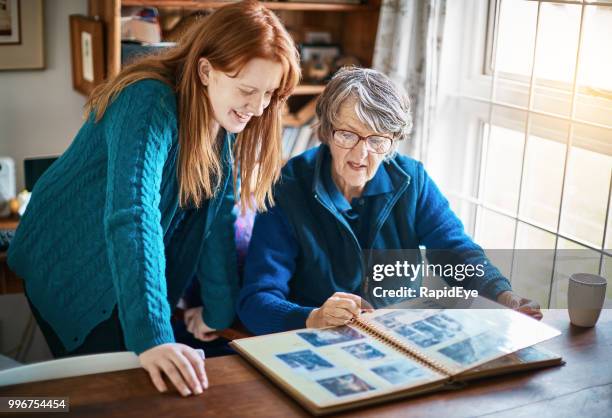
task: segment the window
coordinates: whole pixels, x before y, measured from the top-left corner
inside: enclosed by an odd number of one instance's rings
[[[483,0],[464,4],[464,10],[455,14],[464,29],[473,27],[462,37],[460,75],[453,99],[446,102],[446,106],[453,106],[453,116],[448,116],[442,125],[452,126],[456,130],[440,129],[432,142],[427,163],[439,168],[437,179],[450,199],[453,207],[477,242],[487,249],[511,248],[520,259],[520,249],[542,249],[542,259],[527,269],[513,261],[502,268],[517,291],[523,290],[526,296],[536,298],[546,307],[565,307],[568,275],[579,271],[600,274],[612,281],[612,85],[612,1],[600,2],[579,1]],[[449,170],[440,155],[448,154],[452,148],[454,159]],[[608,286],[606,305],[612,307],[612,286]],[[442,71],[449,70],[443,58]],[[441,160],[432,165],[429,160],[434,158]],[[449,20],[453,20],[453,11],[449,10]]]

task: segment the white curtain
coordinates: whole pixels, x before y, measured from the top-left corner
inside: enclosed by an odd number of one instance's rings
[[[385,73],[407,90],[410,96],[414,123],[413,132],[410,141],[400,150],[424,162],[427,156],[427,143],[432,134],[438,90],[439,68],[446,7],[446,0],[383,0],[381,8],[373,62],[374,68]]]

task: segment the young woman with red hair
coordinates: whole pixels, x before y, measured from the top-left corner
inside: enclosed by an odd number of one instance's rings
[[[253,204],[260,210],[272,199],[271,188],[279,176],[281,164],[281,106],[299,81],[299,59],[294,44],[276,16],[254,0],[222,7],[190,29],[176,47],[160,55],[145,58],[127,67],[93,92],[87,103],[87,119],[69,148],[38,182],[9,250],[9,265],[25,282],[26,293],[33,312],[55,357],[120,350],[135,351],[160,392],[167,389],[162,377],[166,376],[184,396],[200,393],[208,384],[202,360],[190,346],[175,343],[170,316],[185,286],[195,276],[200,283],[203,304],[202,320],[210,332],[230,326],[234,318],[234,303],[238,287],[232,211],[236,183],[241,185],[240,201],[243,208]]]

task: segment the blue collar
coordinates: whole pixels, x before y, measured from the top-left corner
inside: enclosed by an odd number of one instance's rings
[[[331,161],[331,154],[327,153],[324,158],[322,163],[320,176],[326,191],[333,205],[338,211],[343,212],[350,210],[352,208],[351,204],[340,191],[333,180],[331,173],[332,168]],[[393,192],[394,190],[393,184],[388,174],[384,164],[381,164],[373,178],[366,183],[361,198]]]
[[[332,204],[339,212],[343,212],[347,211],[351,209],[351,205],[344,196],[339,190],[337,186],[333,180],[331,173],[332,168],[331,165],[331,155],[326,155],[323,161],[321,176],[322,181],[325,189],[330,199]]]
[[[371,196],[393,192],[394,188],[390,178],[385,164],[381,163],[375,175],[365,186],[362,196]]]
[[[364,193],[371,195],[391,192],[394,196],[388,196],[388,202],[396,200],[397,195],[405,191],[407,186],[410,182],[410,176],[402,170],[394,159],[383,162],[375,176],[366,186]],[[332,188],[327,187],[325,178],[329,177],[331,181],[331,154],[328,146],[322,143],[316,151],[312,187],[313,196],[320,201],[331,210],[336,209],[336,205],[332,202],[332,198],[330,194]],[[348,204],[333,182],[335,189],[340,195],[344,201]],[[373,182],[372,186],[368,185]]]
[[[369,193],[390,189],[391,193],[378,194],[379,198],[372,199],[372,212],[377,214],[374,218],[368,221],[371,230],[367,237],[375,237],[378,232],[388,217],[393,207],[399,198],[408,188],[411,178],[399,165],[394,159],[382,163],[377,173],[383,172],[379,180],[375,181]],[[325,171],[324,169],[331,159],[331,155],[327,145],[321,144],[314,155],[314,166],[312,186],[313,197],[336,217],[351,233],[355,239],[358,249],[360,247],[356,237],[341,211],[344,204],[339,209],[333,201],[330,193],[325,185],[325,177],[331,177],[331,168],[328,164]],[[334,188],[340,195],[347,205],[346,199],[340,193],[334,183]]]

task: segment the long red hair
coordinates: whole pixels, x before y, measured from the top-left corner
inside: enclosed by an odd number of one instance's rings
[[[205,199],[211,198],[217,192],[222,176],[220,146],[211,135],[213,114],[207,89],[201,82],[198,73],[198,60],[202,57],[207,58],[215,69],[231,75],[237,74],[247,62],[254,58],[268,59],[282,64],[283,72],[280,87],[275,91],[269,105],[260,117],[253,117],[243,132],[238,135],[234,151],[234,185],[239,175],[241,191],[240,198],[242,208],[251,207],[253,203],[258,210],[265,210],[266,202],[273,204],[272,187],[279,177],[282,163],[281,146],[282,128],[281,115],[282,105],[298,84],[300,76],[299,55],[291,38],[276,15],[254,0],[248,0],[222,7],[192,26],[182,37],[175,47],[159,55],[147,57],[124,68],[116,77],[97,87],[90,96],[86,106],[87,113],[95,111],[96,121],[100,120],[109,104],[125,87],[137,81],[150,78],[160,80],[171,86],[176,91],[179,116],[179,162],[178,166],[179,192],[179,201],[182,206],[190,202],[199,207]]]

